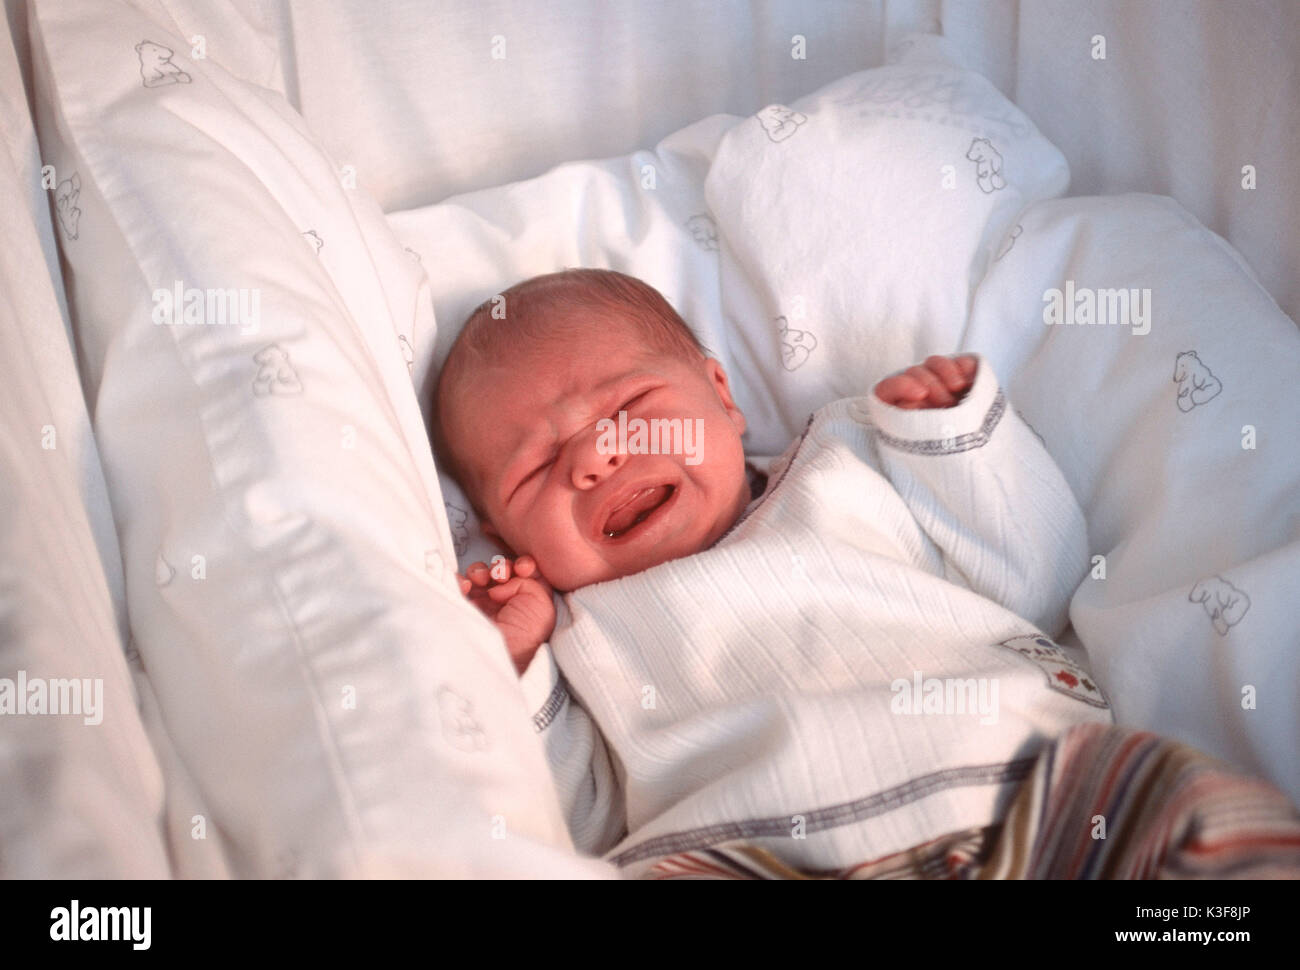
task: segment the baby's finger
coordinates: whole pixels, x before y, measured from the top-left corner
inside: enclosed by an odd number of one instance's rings
[[[460,589],[461,593],[467,595],[471,590],[473,585],[469,579],[457,572],[456,577],[457,583]]]
[[[928,396],[929,390],[925,382],[918,380],[912,375],[900,375],[900,396],[906,399],[920,400]]]
[[[978,358],[974,355],[967,355],[957,357],[956,362],[961,371],[966,378],[973,381],[978,367]]]
[[[537,568],[535,560],[529,555],[523,555],[515,560],[514,567],[515,575],[526,578],[530,577],[535,573]]]
[[[476,561],[467,568],[466,574],[473,584],[479,586],[486,586],[489,581],[489,572],[488,567],[483,561]]]
[[[961,372],[956,362],[951,358],[935,355],[926,359],[925,366],[933,373],[938,376],[949,391],[955,394],[968,386],[968,381]]]
[[[504,583],[492,587],[487,590],[488,597],[498,603],[503,603],[511,599],[520,592],[526,581],[518,576]]]
[[[946,407],[955,403],[955,399],[943,385],[938,376],[933,373],[924,365],[915,365],[906,372],[926,387],[929,401],[933,406]]]
[[[900,402],[924,399],[927,392],[923,385],[904,374],[898,374],[883,379],[876,385],[876,394],[878,398],[888,404],[901,406]]]

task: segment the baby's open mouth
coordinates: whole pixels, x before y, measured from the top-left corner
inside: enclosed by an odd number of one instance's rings
[[[659,485],[642,489],[613,511],[602,527],[603,534],[609,538],[619,538],[644,521],[657,509],[670,499],[674,491],[674,485]]]

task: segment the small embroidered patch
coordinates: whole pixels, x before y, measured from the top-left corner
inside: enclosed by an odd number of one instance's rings
[[[1043,671],[1049,688],[1095,707],[1109,709],[1109,704],[1086,670],[1068,658],[1062,648],[1044,636],[1023,636],[1004,641],[998,645],[1014,651],[1035,664]]]

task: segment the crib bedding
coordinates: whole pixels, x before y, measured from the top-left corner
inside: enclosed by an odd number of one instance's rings
[[[424,271],[391,234],[374,202],[350,187],[280,95],[207,58],[195,58],[178,27],[127,4],[61,2],[32,5],[35,92],[43,155],[64,187],[56,214],[83,381],[120,539],[133,655],[149,680],[140,702],[161,757],[186,769],[170,782],[168,838],[178,874],[254,876],[602,874],[603,867],[576,859],[549,786],[539,745],[519,710],[521,691],[495,631],[460,595],[453,581],[451,543],[404,351],[433,329]]]
[[[293,62],[287,3],[241,0],[221,10],[180,0],[12,5],[10,21],[33,28],[13,46],[41,62],[40,157],[10,45],[3,45],[6,159],[0,157],[0,202],[17,216],[0,267],[6,317],[1,435],[8,472],[4,480],[3,673],[103,679],[105,721],[4,717],[0,739],[3,804],[0,874],[220,876],[382,874],[609,876],[611,869],[574,859],[533,738],[513,723],[524,704],[496,634],[456,596],[448,565],[483,555],[467,505],[422,455],[416,400],[469,308],[514,279],[566,265],[615,265],[659,286],[736,375],[739,401],[754,425],[753,454],[772,453],[817,394],[817,369],[834,357],[843,373],[882,376],[914,348],[895,330],[848,342],[827,319],[799,330],[783,298],[796,295],[802,321],[817,290],[748,266],[739,216],[712,212],[706,181],[729,135],[747,121],[764,138],[783,129],[779,118],[710,117],[663,140],[654,152],[561,167],[543,177],[392,215],[390,238],[369,203],[366,167],[357,188],[340,188],[355,157],[329,122],[330,88],[346,81],[318,71],[309,127],[292,114],[305,100]],[[968,312],[926,333],[926,341],[987,353],[1079,496],[1108,578],[1081,586],[1070,615],[1122,721],[1172,734],[1261,772],[1300,798],[1290,743],[1295,738],[1296,636],[1280,612],[1296,577],[1295,492],[1274,420],[1294,414],[1295,330],[1233,251],[1164,198],[1060,199],[1051,144],[1032,133],[1042,166],[1005,172],[969,239]],[[1104,286],[1151,286],[1187,330],[1156,323],[1145,336],[1042,325],[1041,290],[1092,275]],[[251,344],[152,324],[152,291],[194,277],[212,289],[261,287],[263,321]],[[266,337],[275,304],[311,307],[316,338],[303,358]],[[461,174],[478,186],[500,183],[500,166],[534,164],[530,115],[505,151]],[[953,8],[943,12],[954,36],[987,40],[1007,18]],[[438,179],[412,191],[418,157],[388,184],[389,202],[441,195]],[[1255,428],[1249,467],[1225,457],[1219,432]],[[888,33],[939,18],[929,1],[892,11]],[[804,76],[767,64],[754,87],[801,92]],[[861,66],[848,43],[817,65],[827,79]],[[1129,350],[1147,340],[1169,359],[1162,380]],[[175,180],[180,156],[203,159],[193,179]],[[39,166],[59,173],[46,211]],[[674,93],[675,124],[700,115]],[[170,165],[137,167],[149,152],[173,153]],[[308,331],[302,314],[284,314],[294,340]],[[204,59],[190,51],[196,33],[215,41]],[[646,144],[644,119],[620,135]],[[377,72],[396,93],[406,81],[392,70]],[[1090,406],[1061,408],[1066,386]],[[1255,710],[1240,706],[1245,686],[1259,691]],[[361,469],[344,440],[378,463]],[[67,283],[76,337],[62,308]],[[868,37],[862,62],[880,60]]]
[[[82,878],[165,877],[171,872],[159,825],[164,803],[164,772],[135,710],[132,677],[123,655],[127,616],[118,607],[122,586],[116,539],[90,424],[77,379],[65,309],[49,272],[57,263],[45,199],[31,190],[40,164],[11,42],[0,32],[0,210],[5,213],[6,238],[0,256],[0,473],[0,793],[0,873],[9,878],[76,877]]]
[[[429,264],[449,268],[431,281],[439,328],[426,385],[471,307],[523,277],[572,265],[602,265],[641,276],[662,290],[726,366],[748,424],[747,453],[759,459],[781,452],[815,407],[869,388],[880,378],[933,352],[977,351],[989,359],[1018,411],[1044,441],[1084,508],[1089,523],[1090,571],[1072,600],[1070,644],[1084,648],[1120,723],[1164,733],[1268,778],[1300,798],[1300,769],[1292,756],[1300,671],[1288,594],[1300,578],[1300,476],[1283,443],[1293,437],[1300,335],[1235,252],[1170,199],[1148,195],[1058,199],[1067,181],[1064,161],[1027,118],[976,75],[955,64],[949,44],[918,35],[895,46],[891,65],[847,77],[802,100],[743,119],[715,116],[674,134],[650,152],[557,169],[537,179],[389,216],[396,233]],[[455,482],[441,483],[461,566],[492,554]]]

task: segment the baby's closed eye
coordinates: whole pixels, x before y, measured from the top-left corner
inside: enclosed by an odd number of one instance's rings
[[[618,413],[629,411],[633,405],[637,403],[651,393],[655,389],[651,388],[637,394],[632,398],[624,403],[617,411],[610,415],[609,420],[617,422]]]
[[[534,467],[523,477],[515,485],[507,499],[507,505],[526,486],[542,476],[557,461],[561,449],[555,448],[546,459]],[[608,418],[617,424],[618,414],[629,410],[636,404],[653,392],[657,388],[649,388],[638,393],[628,400]]]
[[[551,454],[548,458],[531,471],[520,483],[520,488],[551,467],[558,456],[557,452]]]

